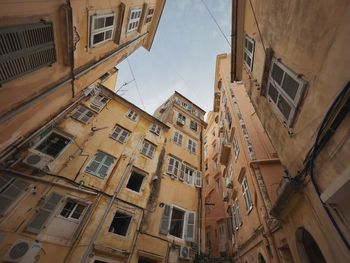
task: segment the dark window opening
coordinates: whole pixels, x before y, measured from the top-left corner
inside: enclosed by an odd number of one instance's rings
[[[71,140],[67,138],[54,132],[53,132],[41,143],[35,148],[40,151],[53,157],[57,157],[59,154],[66,146],[70,141]]]
[[[110,226],[109,231],[110,232],[120,235],[126,236],[131,220],[132,216],[128,215],[118,212],[117,211]]]
[[[138,263],[157,263],[157,261],[149,259],[144,258],[140,258],[138,261]]]
[[[170,228],[169,233],[174,236],[181,238],[182,238],[183,228],[184,222],[184,218],[185,212],[180,210],[176,208],[173,208],[172,213]]]
[[[297,240],[299,243],[299,247],[298,245],[299,252],[302,257],[306,257],[310,261],[308,262],[326,263],[326,261],[318,245],[310,233],[303,228],[299,228],[297,231]]]
[[[136,172],[132,172],[131,176],[130,177],[126,187],[134,191],[139,192],[143,181],[144,177],[143,175]]]

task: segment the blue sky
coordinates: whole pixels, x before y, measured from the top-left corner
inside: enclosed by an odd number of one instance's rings
[[[118,94],[152,114],[155,109],[177,90],[196,104],[207,111],[211,110],[213,99],[213,89],[216,55],[222,53],[230,53],[230,48],[206,9],[201,0],[167,0],[154,42],[150,52],[140,48],[128,58],[134,73],[136,81],[124,86]],[[231,0],[204,0],[221,27],[227,38],[230,40]],[[125,59],[118,67],[119,71],[117,88],[133,79],[127,61]],[[136,88],[136,83],[139,88],[142,102]]]

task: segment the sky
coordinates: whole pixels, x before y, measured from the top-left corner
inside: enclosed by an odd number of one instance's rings
[[[201,0],[167,0],[155,38],[150,52],[141,47],[117,66],[118,71],[117,89],[125,83],[131,82],[120,89],[117,93],[149,113],[153,114],[154,110],[171,96],[176,90],[196,104],[207,112],[212,109],[215,72],[215,61],[218,54],[230,52],[230,47],[205,7]],[[231,0],[204,0],[226,36],[230,41],[231,27]],[[134,78],[127,62],[130,63],[136,81],[129,82]]]

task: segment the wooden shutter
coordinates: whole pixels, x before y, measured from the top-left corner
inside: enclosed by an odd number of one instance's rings
[[[179,179],[183,181],[184,180],[185,172],[185,167],[187,167],[183,164],[181,164],[181,170],[179,175]]]
[[[195,230],[195,213],[193,212],[187,212],[187,223],[185,236],[185,240],[191,242],[195,241],[194,240]]]
[[[7,184],[8,186],[5,190],[0,193],[0,215],[4,215],[4,214],[11,205],[25,192],[30,184],[30,183],[20,179],[15,179],[15,180],[8,181],[9,184]],[[4,181],[8,178],[1,178],[2,180],[0,181]],[[3,187],[0,186],[0,188],[5,188]],[[3,184],[3,182],[0,183]]]
[[[169,174],[173,174],[174,166],[174,162],[175,160],[171,157],[169,157],[169,160],[167,172]]]
[[[0,84],[4,83],[45,66],[53,64],[56,60],[56,55],[54,41],[53,27],[52,23],[37,23],[33,24],[0,28]]]
[[[198,171],[195,171],[194,174],[195,182],[195,186],[198,187],[202,187],[202,172]]]
[[[163,214],[161,219],[159,233],[165,235],[169,234],[168,233],[169,225],[170,221],[170,217],[171,207],[169,205],[165,205],[164,207]]]
[[[54,211],[59,203],[63,197],[62,195],[57,193],[53,192],[44,202],[41,206],[38,212],[36,213],[26,229],[26,231],[30,233],[37,234],[42,230],[50,216]]]

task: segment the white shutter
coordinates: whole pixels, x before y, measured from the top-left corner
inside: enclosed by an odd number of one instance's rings
[[[165,235],[169,234],[168,233],[169,225],[170,221],[170,217],[171,207],[169,205],[165,205],[164,207],[163,214],[161,219],[159,233]]]
[[[195,171],[194,174],[195,181],[195,185],[196,187],[200,187],[201,189],[202,185],[202,172],[198,171]]]
[[[185,166],[183,163],[181,166],[181,170],[179,175],[179,179],[183,181],[184,180],[185,172]]]
[[[193,212],[187,212],[186,215],[186,225],[185,240],[191,242],[195,241],[194,240],[195,232],[195,213]]]
[[[11,182],[5,190],[0,193],[0,215],[4,215],[8,208],[25,192],[30,184],[30,183],[20,179],[16,179],[14,180],[9,180],[8,182],[12,181]],[[8,178],[7,178],[3,177],[3,179],[10,179]],[[6,188],[1,186],[0,186],[0,188]],[[3,184],[1,181],[1,185]]]
[[[171,157],[169,157],[169,160],[167,172],[169,174],[173,174],[174,166],[174,162],[175,160]]]

